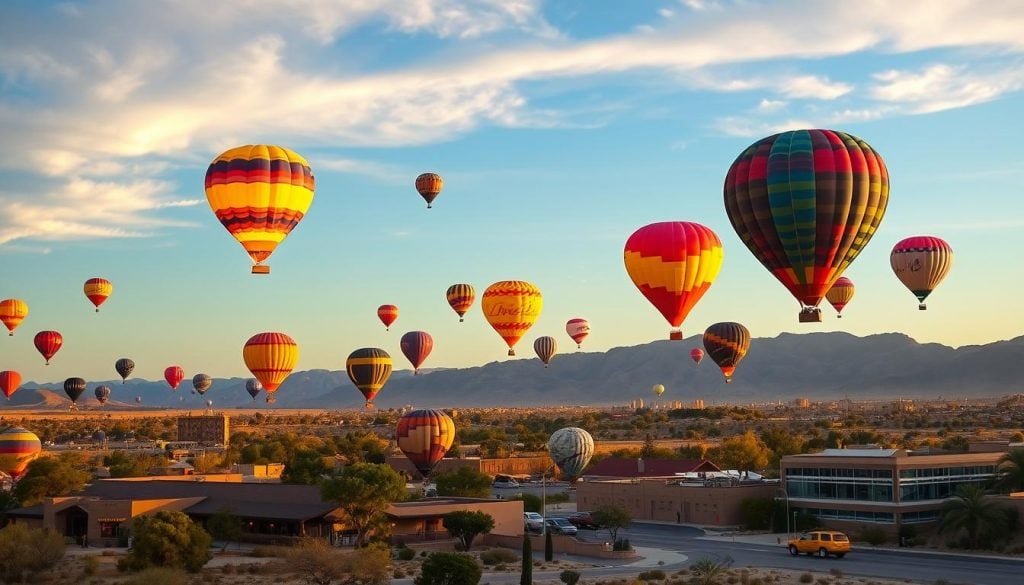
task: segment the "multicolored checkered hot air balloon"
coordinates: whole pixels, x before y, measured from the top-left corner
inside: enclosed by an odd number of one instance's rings
[[[366,409],[374,408],[373,400],[389,379],[393,365],[391,356],[384,349],[374,348],[362,348],[354,351],[349,355],[346,361],[346,370],[349,378],[366,399]]]
[[[847,277],[839,277],[826,294],[826,299],[833,307],[837,313],[837,319],[842,317],[841,312],[845,306],[851,301],[855,293],[855,287],[853,282]]]
[[[953,261],[953,251],[950,245],[942,239],[934,236],[914,236],[900,241],[894,247],[890,256],[891,267],[900,281],[919,299],[919,310],[925,310],[927,307],[924,301],[943,280],[950,271]]]
[[[631,235],[625,244],[624,259],[627,272],[638,289],[665,318],[673,328],[670,332],[670,340],[682,340],[682,334],[679,328],[689,313],[710,287],[722,265],[724,254],[720,239],[712,230],[698,223],[675,221],[655,223],[642,227]]]
[[[805,322],[821,322],[819,304],[829,289],[859,254],[875,233],[884,215],[889,197],[889,177],[883,159],[869,144],[854,136],[839,131],[814,129],[783,132],[760,140],[743,151],[728,170],[724,185],[724,201],[727,214],[737,234],[758,260],[785,286],[801,305],[799,320]]]
[[[26,302],[19,299],[5,299],[0,302],[0,320],[6,327],[9,331],[10,336],[14,336],[14,331],[21,323],[28,314],[28,306]]]
[[[736,368],[748,352],[751,339],[748,329],[741,324],[733,322],[719,322],[708,327],[703,336],[703,342],[708,356],[720,367],[727,383],[731,383],[733,374]]]
[[[418,176],[415,181],[415,188],[422,198],[426,201],[428,209],[432,207],[432,202],[440,193],[444,186],[444,182],[441,176],[435,173],[423,173]]]
[[[388,331],[390,326],[396,321],[399,315],[399,309],[396,305],[390,304],[379,305],[377,311],[377,315],[379,319],[385,326]]]
[[[577,348],[580,349],[582,341],[589,335],[591,328],[589,323],[586,319],[580,318],[574,318],[567,321],[565,329],[570,338],[577,344]]]
[[[461,283],[451,285],[446,292],[446,297],[448,302],[451,307],[460,317],[459,322],[464,322],[464,316],[473,305],[475,298],[475,291],[472,285]]]
[[[225,151],[211,163],[206,173],[205,186],[208,201],[217,218],[235,239],[240,242],[254,263],[252,274],[269,274],[270,266],[263,264],[306,214],[314,197],[315,180],[307,161],[295,152],[279,146],[265,145],[245,145]]]
[[[276,332],[264,332],[252,336],[243,347],[243,359],[247,367],[256,379],[262,384],[269,398],[288,377],[296,365],[299,357],[299,346],[291,337],[285,334]]]
[[[549,454],[553,462],[571,482],[575,482],[585,469],[594,453],[594,442],[592,437],[586,430],[576,427],[567,427],[555,431],[551,436],[548,443]]]
[[[45,364],[49,365],[51,358],[61,349],[63,342],[62,335],[56,331],[41,331],[36,334],[33,341],[36,349],[45,358]]]
[[[486,320],[505,341],[509,348],[508,355],[515,356],[514,347],[536,321],[539,317],[543,307],[543,298],[538,288],[529,282],[513,280],[494,283],[485,290],[482,299],[482,309]]]
[[[433,346],[433,340],[429,333],[422,331],[412,331],[404,334],[400,341],[400,347],[402,352],[414,367],[414,375],[418,373],[418,369],[431,353]]]
[[[35,434],[23,428],[17,427],[11,427],[0,433],[0,470],[8,474],[12,479],[16,480],[24,474],[29,463],[37,457],[41,451],[41,442]]]
[[[544,364],[545,368],[547,368],[551,360],[557,353],[557,342],[555,338],[550,336],[544,336],[537,338],[534,342],[534,351]]]
[[[109,297],[112,293],[113,287],[111,282],[102,278],[91,278],[85,282],[83,289],[86,296],[95,307],[95,311],[99,313],[99,308]]]
[[[0,371],[0,392],[1,390],[8,400],[19,388],[22,381],[22,378],[19,372],[10,370]]]
[[[442,411],[429,409],[413,410],[402,416],[397,423],[395,434],[397,445],[425,479],[450,449],[455,439],[455,426],[452,418]]]

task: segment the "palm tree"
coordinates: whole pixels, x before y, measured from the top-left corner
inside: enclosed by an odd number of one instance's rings
[[[978,537],[998,534],[1008,529],[1008,517],[1004,508],[986,495],[984,489],[978,485],[968,484],[959,487],[954,497],[943,504],[939,532],[948,531],[955,533],[962,530],[967,532],[970,549],[977,549]]]
[[[1001,491],[1009,492],[1020,491],[1024,491],[1024,449],[1012,449],[1001,457],[996,467],[996,487]]]

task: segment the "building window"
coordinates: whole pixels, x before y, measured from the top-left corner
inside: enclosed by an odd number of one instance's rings
[[[100,531],[100,536],[103,538],[116,538],[118,529],[121,523],[114,521],[99,521]]]

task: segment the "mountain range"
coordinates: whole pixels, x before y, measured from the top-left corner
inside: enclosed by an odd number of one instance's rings
[[[801,334],[784,333],[772,338],[754,338],[747,356],[737,369],[732,383],[726,384],[717,366],[708,358],[698,365],[689,358],[689,349],[702,346],[699,335],[681,341],[662,341],[599,352],[573,351],[557,355],[546,369],[538,359],[508,360],[468,368],[423,370],[415,377],[410,370],[396,370],[377,398],[378,407],[468,407],[626,404],[635,398],[654,399],[650,386],[661,382],[667,389],[660,401],[704,399],[706,404],[763,402],[804,397],[812,399],[878,399],[902,397],[961,397],[998,396],[1024,390],[1024,337],[981,345],[954,348],[934,343],[919,343],[904,334],[892,333],[861,337],[841,332]],[[79,400],[81,408],[100,408],[92,396],[92,388],[104,382],[114,390],[107,409],[131,409],[143,407],[203,408],[207,398],[218,408],[317,408],[330,409],[361,408],[364,400],[342,371],[316,370],[294,372],[276,393],[277,403],[271,407],[261,397],[254,402],[244,390],[245,378],[216,379],[206,396],[193,395],[188,378],[172,393],[165,382],[138,379],[91,381],[87,393]],[[60,381],[48,384],[27,383],[0,408],[67,408]]]

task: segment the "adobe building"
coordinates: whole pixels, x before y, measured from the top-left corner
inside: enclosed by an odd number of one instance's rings
[[[707,460],[685,459],[649,459],[637,458],[609,457],[594,463],[587,467],[583,476],[586,480],[597,479],[658,478],[672,478],[680,474],[707,472],[720,472],[720,468]]]
[[[200,445],[210,446],[217,445],[228,446],[230,434],[229,429],[229,417],[224,414],[207,414],[205,415],[190,415],[177,418],[177,442],[192,441]]]
[[[542,456],[522,457],[496,458],[462,457],[458,458],[443,458],[431,472],[434,474],[457,470],[463,467],[469,467],[493,477],[498,475],[519,476],[539,475],[552,466],[550,457],[546,454]],[[388,465],[400,473],[404,473],[407,477],[416,478],[421,477],[410,460],[405,455],[390,455],[387,460]]]

